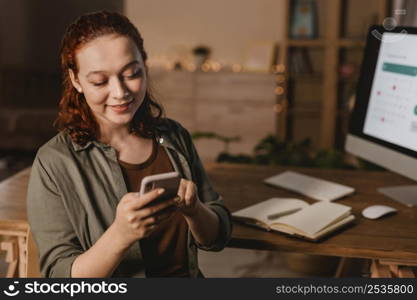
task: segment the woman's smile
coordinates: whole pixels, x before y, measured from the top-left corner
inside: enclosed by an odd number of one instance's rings
[[[123,104],[119,105],[106,105],[115,112],[118,113],[123,113],[127,111],[131,106],[132,102],[133,104],[134,99],[131,100]]]

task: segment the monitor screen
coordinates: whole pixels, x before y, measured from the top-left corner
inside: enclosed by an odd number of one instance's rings
[[[386,32],[382,36],[382,40],[375,70],[373,83],[370,94],[368,107],[365,116],[364,133],[380,139],[412,150],[417,152],[417,59],[417,35]],[[386,40],[398,40],[395,42],[386,42]]]
[[[398,27],[390,31],[385,30],[382,26],[373,26],[369,31],[359,80],[357,88],[355,106],[351,116],[349,132],[346,141],[346,150],[358,156],[413,179],[417,181],[417,29],[408,27]]]

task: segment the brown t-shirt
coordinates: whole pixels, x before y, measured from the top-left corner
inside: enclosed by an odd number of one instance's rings
[[[187,251],[187,240],[188,226],[183,216],[179,211],[175,211],[171,217],[160,224],[157,230],[148,237],[140,240],[140,244],[147,277],[189,277]],[[129,192],[138,192],[140,188],[140,182],[146,176],[161,173],[170,172],[174,170],[168,156],[163,147],[154,141],[153,146],[152,153],[146,161],[140,164],[130,164],[119,160],[126,183]]]

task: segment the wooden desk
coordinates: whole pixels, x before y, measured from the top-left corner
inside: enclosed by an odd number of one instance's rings
[[[377,172],[291,168],[292,170],[334,181],[354,187],[357,192],[353,195],[342,199],[337,202],[351,206],[356,217],[354,225],[348,227],[318,243],[310,242],[290,237],[277,233],[271,233],[235,223],[230,247],[297,252],[308,254],[372,259],[373,263],[373,276],[388,277],[394,273],[399,276],[411,276],[410,270],[401,266],[417,266],[417,208],[409,208],[376,192],[377,187],[391,185],[412,184],[412,181],[389,172]],[[0,183],[0,235],[7,237],[6,244],[1,244],[8,250],[9,272],[10,277],[40,277],[36,247],[30,235],[26,212],[26,190],[30,167]],[[305,199],[311,203],[313,200],[285,190],[266,186],[261,182],[266,178],[290,168],[245,165],[210,164],[206,168],[217,191],[223,195],[230,210],[234,211],[272,197],[292,197]],[[398,214],[374,221],[363,218],[360,213],[362,209],[373,204],[386,204],[398,209]]]
[[[417,208],[409,208],[404,205],[394,201],[377,192],[375,188],[391,185],[414,184],[411,180],[389,172],[353,171],[326,169],[310,169],[244,165],[220,164],[211,164],[206,167],[209,175],[216,190],[224,196],[226,204],[232,212],[272,197],[289,197],[305,199],[310,202],[314,201],[298,194],[263,184],[263,179],[289,169],[306,174],[352,186],[356,189],[356,193],[337,201],[351,207],[356,219],[353,225],[341,230],[318,243],[306,241],[286,236],[280,233],[268,232],[247,226],[235,223],[231,241],[228,247],[269,250],[288,251],[309,254],[372,259],[372,277],[387,277],[391,275],[404,276],[408,277],[413,275],[410,268],[405,268],[401,266],[417,266]],[[365,207],[375,204],[384,204],[398,208],[399,213],[376,220],[369,220],[362,217],[361,212]]]
[[[8,267],[6,277],[40,277],[39,267],[36,246],[32,238],[27,220],[26,205],[26,197],[27,187],[30,171],[29,167],[6,179],[0,183],[0,235],[2,239],[0,250],[6,251],[6,260]]]

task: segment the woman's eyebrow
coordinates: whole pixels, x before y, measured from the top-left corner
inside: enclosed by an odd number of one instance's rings
[[[139,61],[137,60],[133,60],[135,61],[132,61],[125,65],[121,70],[122,71],[123,71],[132,66],[132,65],[139,64]]]
[[[123,67],[121,68],[121,72],[122,72],[133,65],[138,64],[139,64],[139,61],[138,60],[134,60],[128,63]],[[92,71],[88,73],[87,73],[86,77],[90,77],[88,76],[95,74],[107,73],[104,71],[96,70],[98,71]]]

